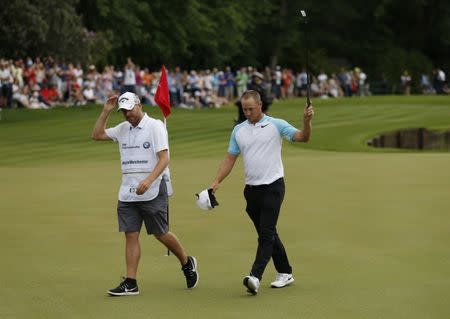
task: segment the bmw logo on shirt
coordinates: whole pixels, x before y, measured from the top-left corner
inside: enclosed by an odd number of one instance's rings
[[[149,142],[145,142],[143,145],[144,148],[147,149],[150,147],[150,143]]]

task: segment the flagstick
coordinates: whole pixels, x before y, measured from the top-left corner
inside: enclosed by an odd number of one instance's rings
[[[167,122],[166,118],[170,113],[170,97],[167,80],[167,73],[164,65],[162,65],[160,78],[156,92],[155,97],[155,102],[160,108],[163,114],[164,118],[164,124],[167,132]],[[167,199],[167,224],[169,229],[169,199]],[[166,257],[170,255],[170,251],[168,248]],[[169,149],[168,152],[169,155]],[[164,174],[163,177],[164,179]]]
[[[167,219],[168,229],[169,227],[169,199],[168,197],[167,206]],[[165,116],[164,119],[164,124],[166,128],[167,131],[167,120]],[[170,256],[170,251],[171,250],[167,249],[167,253],[166,256]]]
[[[169,227],[169,200],[167,203],[167,219],[168,229]],[[166,256],[170,256],[170,251],[171,250],[167,249],[167,253]]]

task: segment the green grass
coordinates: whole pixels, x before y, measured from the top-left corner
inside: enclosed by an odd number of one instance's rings
[[[124,271],[122,235],[116,232],[115,203],[120,177],[117,144],[90,141],[90,132],[101,107],[43,111],[3,110],[0,125],[0,217],[0,248],[2,255],[0,266],[0,318],[275,318],[446,318],[450,316],[450,199],[450,154],[442,152],[419,152],[373,149],[366,146],[367,140],[378,133],[400,128],[418,127],[449,129],[450,99],[446,97],[372,97],[374,98],[317,101],[312,142],[307,145],[284,143],[284,160],[287,190],[278,228],[289,254],[296,280],[293,286],[278,291],[267,287],[275,273],[272,263],[267,268],[258,297],[247,296],[241,283],[242,277],[249,271],[256,247],[256,237],[244,210],[242,167],[241,160],[218,191],[219,207],[212,213],[204,213],[195,206],[193,194],[209,185],[225,153],[235,113],[235,107],[213,110],[175,110],[169,119],[169,126],[175,195],[171,201],[172,228],[188,251],[198,257],[201,280],[195,291],[184,290],[184,279],[174,256],[164,257],[165,249],[151,237],[142,236],[142,256],[139,272],[141,295],[134,298],[107,298],[104,291],[118,283]],[[294,124],[298,121],[301,101],[277,103],[271,109],[271,115],[284,118]],[[110,123],[120,123],[120,114],[114,114]],[[157,109],[151,109],[151,115],[157,115]]]
[[[314,121],[314,141],[307,145],[290,144],[286,143],[285,150],[295,152],[299,149],[307,149],[360,152],[384,152],[388,151],[367,147],[367,141],[379,133],[399,128],[411,128],[424,126],[435,129],[450,129],[450,97],[376,97],[364,99],[359,98],[334,100],[317,100],[316,105],[316,117]],[[102,107],[86,106],[81,108],[45,110],[4,110],[0,124],[0,134],[2,153],[6,155],[0,158],[0,165],[40,165],[63,163],[95,162],[99,160],[110,160],[117,155],[116,145],[112,143],[101,145],[89,139],[93,124]],[[210,109],[192,111],[176,109],[170,117],[168,126],[170,134],[171,152],[174,160],[184,158],[203,158],[223,154],[226,150],[236,110],[234,105],[220,110]],[[300,125],[300,109],[303,101],[279,103],[271,108],[271,115],[284,118],[295,125]],[[109,123],[116,124],[123,120],[120,113],[114,113]],[[152,116],[161,117],[157,108],[146,108]]]

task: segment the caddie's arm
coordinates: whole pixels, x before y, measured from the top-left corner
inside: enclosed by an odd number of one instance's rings
[[[168,166],[169,162],[168,150],[166,149],[159,152],[157,152],[158,161],[155,167],[152,172],[148,175],[149,176],[142,181],[141,181],[136,189],[136,193],[137,195],[141,195],[145,193],[149,188],[154,181],[161,175],[167,166]]]
[[[296,132],[294,136],[293,141],[298,142],[303,142],[307,143],[309,140],[311,136],[312,128],[311,122],[314,115],[314,110],[312,104],[309,107],[305,105],[303,116],[303,125],[302,129]]]
[[[116,107],[118,96],[116,95],[109,98],[108,98],[104,105],[103,109],[95,124],[94,128],[92,132],[92,139],[95,140],[100,141],[111,140],[111,138],[107,135],[105,131],[108,118],[113,109]]]
[[[229,174],[234,166],[235,163],[238,156],[239,155],[235,155],[228,153],[227,154],[224,160],[219,168],[217,175],[211,186],[212,190],[213,188],[213,193],[218,189],[219,185]]]

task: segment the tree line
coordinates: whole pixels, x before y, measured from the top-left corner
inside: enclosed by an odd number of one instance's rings
[[[299,70],[305,65],[305,27],[309,33],[310,67],[312,72],[317,73],[321,70],[331,73],[342,67],[362,67],[368,74],[378,78],[384,77],[391,81],[398,81],[401,73],[406,69],[417,79],[420,72],[430,72],[433,67],[439,66],[448,72],[450,68],[450,2],[446,0],[341,0],[305,1],[285,0],[35,0],[10,0],[1,4],[0,12],[0,56],[8,58],[46,56],[83,63],[123,65],[127,57],[132,57],[138,64],[156,68],[163,64],[190,69],[250,65],[257,67],[283,65]],[[303,9],[308,13],[308,24],[304,23],[299,12]]]

